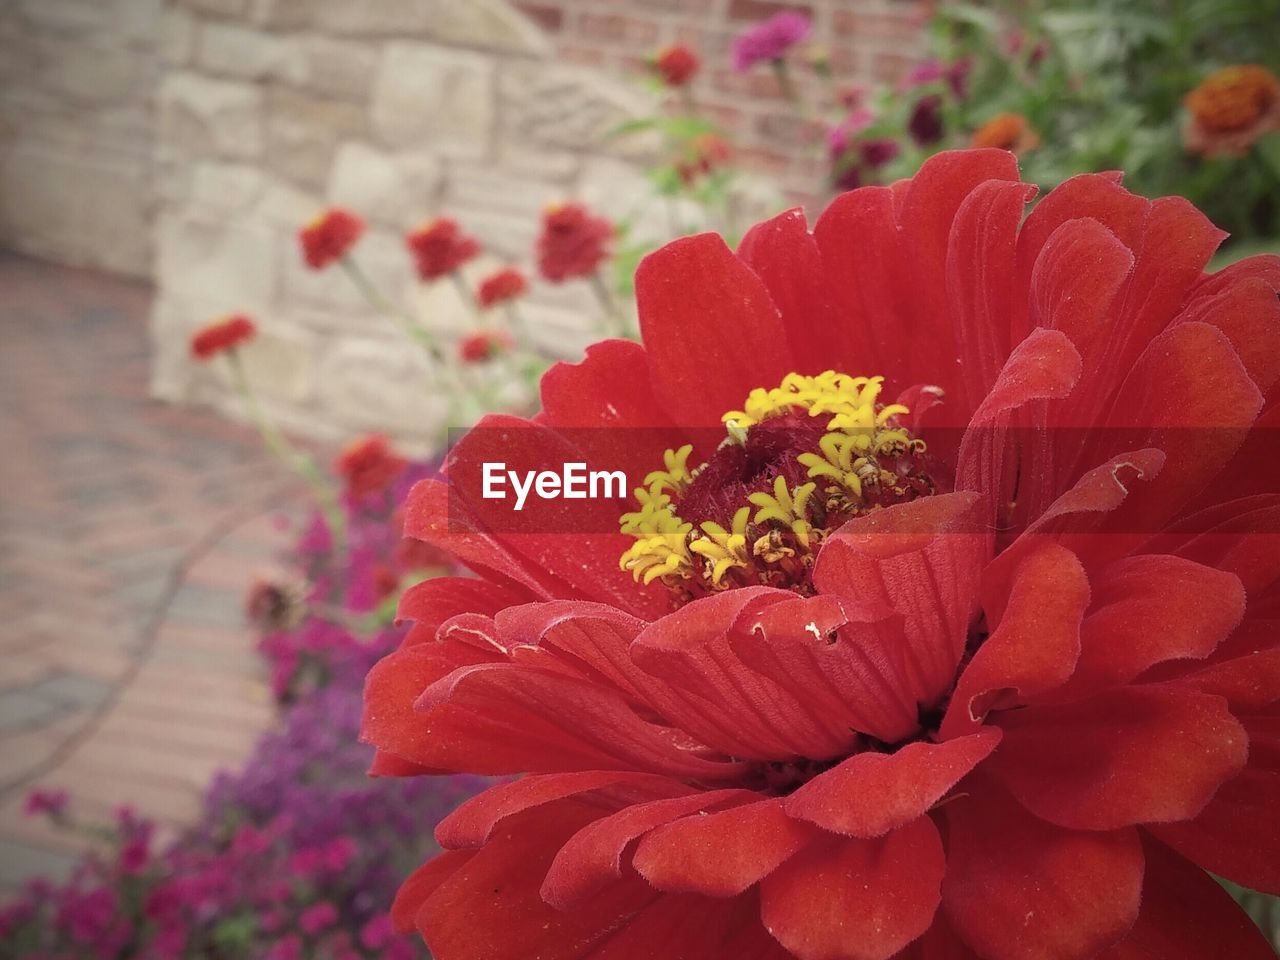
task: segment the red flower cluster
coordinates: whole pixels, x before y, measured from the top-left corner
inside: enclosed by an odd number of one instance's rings
[[[542,232],[537,243],[538,266],[543,277],[554,284],[591,275],[609,255],[609,248],[614,233],[612,224],[606,219],[593,215],[581,204],[572,203],[550,206],[544,213]]]
[[[387,490],[403,473],[408,466],[408,461],[396,454],[385,436],[374,434],[352,442],[341,452],[334,465],[335,472],[345,480],[347,495],[355,500]]]
[[[452,273],[480,254],[480,244],[474,238],[463,233],[456,221],[450,218],[441,217],[425,224],[407,235],[404,241],[414,258],[418,274],[423,281],[432,281]]]
[[[346,255],[364,233],[366,224],[358,215],[341,208],[332,208],[327,210],[299,231],[299,241],[304,259],[309,267],[316,270],[322,269]]]
[[[236,314],[211,323],[196,331],[190,342],[190,351],[193,357],[199,360],[207,360],[219,354],[237,349],[241,345],[249,341],[256,335],[257,329],[252,319],[242,314]]]
[[[660,77],[665,85],[675,88],[687,85],[697,73],[700,67],[700,60],[696,53],[686,45],[676,43],[663,48],[654,55],[650,62],[651,69]]]
[[[501,303],[513,300],[523,295],[528,287],[527,279],[521,271],[512,267],[505,267],[483,279],[477,288],[476,297],[478,304],[483,308],[487,309]]]
[[[684,156],[677,161],[675,167],[681,181],[687,185],[695,182],[699,177],[708,175],[731,161],[733,154],[733,147],[716,133],[706,133],[693,140]]]
[[[445,852],[409,878],[393,907],[398,926],[419,929],[439,960],[691,957],[826,960],[1200,957],[1273,958],[1271,947],[1205,870],[1260,890],[1280,893],[1280,637],[1279,464],[1258,445],[1280,402],[1280,258],[1252,257],[1212,275],[1204,271],[1223,235],[1184,199],[1142,200],[1105,174],[1074,177],[1023,214],[1032,193],[1006,150],[939,153],[911,181],[842,194],[810,230],[797,210],[752,228],[734,254],[713,234],[677,240],[643,261],[635,279],[644,344],[609,340],[547,373],[537,420],[492,417],[480,424],[647,479],[616,535],[488,531],[438,480],[419,483],[408,502],[406,532],[451,551],[478,576],[428,580],[405,593],[400,614],[416,623],[403,645],[369,674],[363,730],[378,774],[529,773],[466,802],[435,831]]]
[[[479,331],[463,338],[459,344],[459,356],[464,363],[473,364],[486,362],[512,346],[510,337],[502,331]]]

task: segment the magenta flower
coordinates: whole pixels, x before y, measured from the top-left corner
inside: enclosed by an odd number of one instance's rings
[[[34,790],[27,796],[24,806],[24,811],[27,816],[45,815],[55,818],[63,815],[69,799],[65,790]]]
[[[333,925],[338,919],[338,911],[332,902],[323,901],[308,908],[302,912],[299,918],[299,927],[309,935],[314,936]]]
[[[806,39],[811,31],[811,21],[804,14],[786,10],[750,28],[734,40],[732,47],[732,57],[734,69],[739,72],[744,72],[761,62],[781,60],[794,45]]]

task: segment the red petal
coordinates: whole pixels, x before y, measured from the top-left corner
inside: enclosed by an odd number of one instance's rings
[[[902,616],[904,635],[902,653],[907,673],[895,685],[922,705],[931,705],[951,686],[977,603],[977,578],[988,557],[989,541],[985,534],[968,532],[979,497],[971,492],[928,497],[888,507],[849,522],[825,541],[814,569],[813,580],[821,593],[837,596],[850,614],[873,622],[890,613]]]
[[[432,684],[455,669],[458,664],[435,644],[422,644],[402,649],[386,656],[373,667],[366,678],[360,739],[400,758],[423,766],[436,767],[425,745],[428,729],[414,709],[415,700]]]
[[[625,927],[588,955],[587,960],[717,960],[721,958],[736,960],[788,960],[788,955],[760,926],[758,902],[751,895],[723,901],[684,895],[664,895],[627,923]]]
[[[861,838],[876,838],[927,813],[954,785],[991,754],[1002,736],[997,728],[985,728],[978,733],[942,743],[914,742],[891,754],[865,752],[856,755],[805,784],[784,800],[784,809],[788,814],[835,832]]]
[[[825,319],[839,314],[818,244],[808,231],[803,209],[796,208],[754,226],[744,235],[737,254],[763,281],[781,314],[799,373],[815,374],[831,369],[846,371],[854,361],[862,361],[857,327],[851,324],[831,324]]]
[[[620,784],[656,792],[657,796],[672,796],[687,793],[691,789],[665,778],[623,771],[585,771],[569,773],[528,776],[518,780],[493,786],[465,802],[437,824],[435,834],[437,842],[444,848],[479,847],[489,839],[496,826],[506,818],[546,803]]]
[[[948,827],[947,873],[943,883],[943,905],[954,929],[985,960],[1025,960],[1029,957],[1064,958],[1091,957],[1126,934],[1137,917],[1143,884],[1143,857],[1136,830],[1088,834],[1060,829],[1033,817],[995,788],[983,784],[972,794],[944,806]]]
[[[1067,687],[1072,692],[1093,690],[1128,682],[1153,665],[1173,659],[1203,659],[1213,652],[1239,623],[1245,612],[1245,594],[1238,577],[1172,556],[1146,555],[1121,560],[1097,573],[1093,606],[1081,630],[1081,655],[1076,671]]]
[[[735,625],[732,647],[746,665],[771,678],[810,708],[857,731],[893,744],[919,730],[919,708],[909,684],[901,620],[887,611],[879,619],[873,612],[846,610],[849,605],[830,594],[807,598],[790,596],[785,599],[770,595],[745,609]]]
[[[832,285],[848,330],[855,331],[860,341],[859,363],[899,384],[913,382],[907,352],[902,349],[908,335],[895,286],[897,272],[900,268],[899,249],[900,242],[892,192],[888,187],[866,187],[838,195],[820,216],[813,231],[829,276],[845,279]],[[938,374],[931,373],[925,382],[934,382]]]
[[[676,240],[646,257],[637,268],[635,283],[640,323],[656,394],[674,421],[681,427],[720,425],[723,413],[740,408],[751,388],[776,386],[796,366],[787,345],[787,332],[762,280],[727,248],[719,235],[705,234]]]
[[[656,828],[641,840],[633,860],[636,870],[660,890],[679,893],[693,893],[715,897],[731,897],[743,892],[766,876],[795,853],[817,834],[816,829],[792,819],[783,812],[781,799],[772,798],[715,813],[690,816]]]
[[[1265,394],[1280,378],[1280,303],[1275,285],[1261,278],[1242,278],[1214,295],[1198,295],[1184,309],[1177,322],[1205,322],[1217,327],[1228,337],[1259,390]]]
[[[962,201],[951,228],[946,263],[947,303],[951,310],[960,376],[957,400],[962,410],[974,410],[992,387],[1010,351],[1008,319],[1010,315],[1017,234],[1026,202],[1037,192],[1035,186],[1014,181],[991,180],[979,185]]]
[[[730,630],[747,604],[779,592],[755,587],[714,594],[691,602],[644,628],[631,647],[631,656],[636,664],[674,689],[696,695],[655,703],[666,718],[700,737],[715,737],[704,742],[745,759],[787,760],[800,756],[817,759],[842,755],[851,745],[854,735],[834,718],[825,717],[771,679],[747,667],[732,649]]]
[[[930,819],[924,817],[878,840],[842,840],[826,838],[816,841],[765,879],[761,885],[761,916],[769,932],[800,960],[887,960],[928,929],[939,903],[939,888],[944,872],[944,853],[937,831]]]
[[[1280,820],[1275,813],[1280,804],[1280,710],[1273,708],[1265,716],[1247,717],[1242,721],[1249,738],[1249,758],[1243,772],[1223,785],[1203,811],[1192,822],[1162,825],[1151,828],[1156,836],[1196,863],[1239,884],[1280,896]]]
[[[397,892],[389,915],[395,928],[399,933],[408,933],[416,929],[416,917],[423,904],[438,887],[451,876],[474,855],[474,851],[447,851],[438,855],[418,868],[406,879]]]
[[[425,628],[418,636],[423,640],[431,638],[444,622],[462,613],[476,613],[490,616],[502,609],[529,599],[527,594],[509,589],[489,581],[472,577],[432,577],[411,586],[401,595],[397,610],[397,619],[412,621]]]
[[[1033,326],[1058,330],[1068,336],[1079,351],[1088,350],[1096,337],[1104,333],[1112,303],[1133,269],[1134,254],[1112,231],[1094,219],[1083,218],[1065,221],[1048,237],[1034,264],[1030,277],[1030,319]]]
[[[758,794],[744,790],[703,791],[687,796],[635,804],[587,825],[565,842],[549,868],[542,886],[542,895],[546,902],[560,909],[566,909],[597,892],[623,876],[623,853],[632,842],[658,826],[697,812],[758,801]]]
[[[1061,826],[1087,830],[1109,830],[1132,824],[1172,822],[1191,819],[1203,809],[1220,785],[1243,769],[1248,749],[1248,736],[1222,699],[1161,685],[1118,688],[1087,700],[1064,705],[1040,706],[1001,714],[997,721],[1006,732],[1000,748],[986,765],[1031,812]]]
[[[577,960],[652,901],[655,895],[643,882],[617,883],[578,909],[561,913],[548,906],[539,895],[539,884],[560,844],[572,833],[599,814],[594,809],[563,801],[533,810],[509,819],[483,848],[474,854],[434,891],[417,914],[417,923],[433,955],[454,960]]]
[[[1015,571],[1007,602],[994,601],[987,604],[987,614],[995,629],[979,648],[960,677],[941,728],[943,737],[949,739],[975,728],[991,711],[1016,706],[1063,684],[1074,670],[1080,647],[1079,628],[1090,599],[1089,583],[1076,557],[1069,551],[1048,543],[1024,558]]]
[[[1146,839],[1143,845],[1146,862],[1146,876],[1140,913],[1132,931],[1127,937],[1101,955],[1100,960],[1200,960],[1211,957],[1228,957],[1234,960],[1274,960],[1276,953],[1257,927],[1224,889],[1204,872],[1172,852],[1162,844]]]
[[[568,772],[578,770],[635,770],[693,779],[713,781],[738,774],[737,765],[706,759],[688,750],[669,730],[641,719],[621,696],[608,687],[546,670],[499,662],[460,668],[428,689],[418,705],[424,741],[419,754],[408,757],[438,768],[486,774]]]

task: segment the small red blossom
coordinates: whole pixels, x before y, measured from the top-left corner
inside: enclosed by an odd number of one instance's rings
[[[513,267],[504,267],[483,279],[477,287],[476,296],[477,303],[483,308],[488,309],[498,304],[511,301],[523,295],[528,290],[528,281],[521,271]]]
[[[258,329],[252,319],[242,314],[235,314],[211,323],[196,331],[190,342],[190,350],[193,357],[199,360],[206,360],[225,352],[233,351],[254,338]]]
[[[463,804],[434,830],[444,852],[408,878],[391,912],[399,930],[418,930],[437,960],[682,956],[822,960],[1210,957],[1274,960],[1274,950],[1213,877],[1280,894],[1280,833],[1262,813],[1280,805],[1280,557],[1274,548],[1280,475],[1272,437],[1280,394],[1280,257],[1257,256],[1209,273],[1222,233],[1186,200],[1139,198],[1108,174],[1070,178],[1037,202],[1007,150],[940,152],[908,180],[839,195],[811,229],[798,209],[751,228],[734,251],[713,233],[676,240],[643,260],[635,276],[642,343],[609,339],[545,375],[536,419],[495,418],[456,444],[449,463],[467,464],[491,435],[649,478],[609,535],[491,531],[477,497],[455,497],[439,479],[418,483],[406,507],[406,533],[454,553],[475,575],[431,579],[401,599],[411,632],[367,677],[363,737],[376,747],[375,770],[516,775]]]
[[[509,336],[504,331],[479,331],[463,338],[459,345],[459,357],[465,364],[476,364],[486,362],[510,348],[512,344]]]
[[[690,83],[699,70],[701,63],[700,59],[694,51],[686,45],[677,43],[663,48],[654,55],[650,62],[651,69],[660,77],[665,85],[673,88],[682,87]]]
[[[346,495],[354,499],[360,499],[387,490],[408,468],[408,461],[394,452],[387,437],[379,434],[374,434],[355,440],[346,446],[335,461],[334,470],[345,482]]]
[[[675,168],[682,182],[688,185],[724,166],[733,159],[733,147],[725,140],[715,133],[705,133],[694,139],[683,156],[676,163]]]
[[[335,207],[325,211],[299,231],[299,241],[304,260],[311,269],[320,270],[345,256],[365,232],[365,222],[357,215],[345,209]]]
[[[589,276],[609,257],[614,230],[610,221],[593,214],[582,204],[570,203],[549,207],[544,213],[543,228],[537,244],[538,266],[542,277],[553,283]]]
[[[450,218],[441,217],[427,223],[406,235],[405,242],[413,257],[419,277],[428,282],[453,273],[480,254],[481,248],[477,239],[463,233],[456,221]]]

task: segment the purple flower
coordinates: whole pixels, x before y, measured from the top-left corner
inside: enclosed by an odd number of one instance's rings
[[[943,135],[942,102],[940,95],[923,96],[916,104],[908,121],[908,131],[916,143],[922,146],[929,146],[940,141]]]
[[[69,799],[67,792],[63,790],[33,790],[26,798],[24,806],[24,813],[29,816],[46,815],[52,818],[58,818],[64,813]]]
[[[303,932],[311,936],[315,936],[334,924],[339,916],[337,909],[332,902],[325,901],[316,904],[303,911],[299,918],[299,926]]]
[[[811,21],[805,15],[792,11],[785,11],[751,27],[733,41],[732,58],[734,69],[739,72],[745,72],[758,63],[781,60],[794,45],[806,39],[811,31]]]

